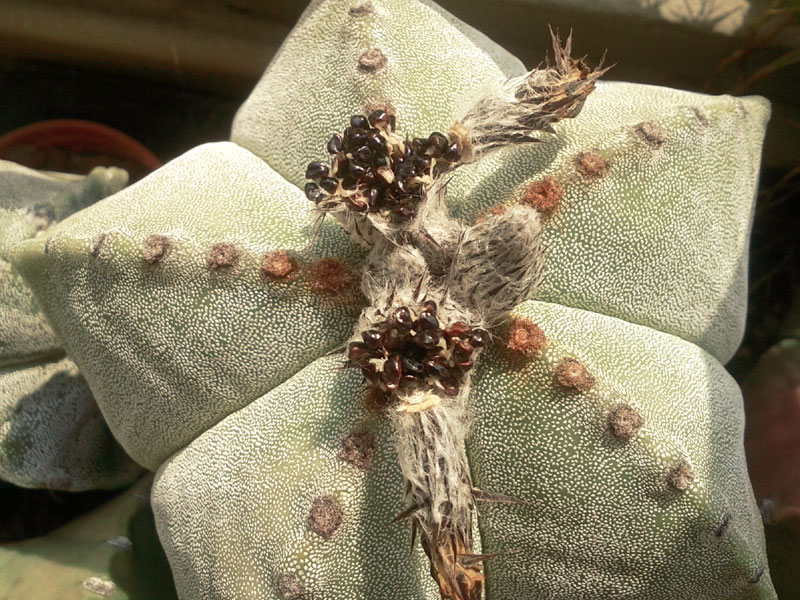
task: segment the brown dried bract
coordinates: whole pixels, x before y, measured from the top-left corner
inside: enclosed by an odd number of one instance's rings
[[[530,184],[523,193],[522,201],[541,213],[548,216],[554,214],[557,210],[564,195],[563,187],[555,177],[548,176]]]
[[[155,234],[148,237],[145,241],[142,251],[142,257],[144,261],[151,265],[156,265],[162,263],[166,258],[172,246],[172,242],[169,237],[162,235]]]
[[[665,132],[660,124],[652,121],[648,121],[637,124],[634,130],[637,136],[648,146],[652,149],[655,150],[662,146],[666,138]]]
[[[502,215],[507,212],[507,207],[504,205],[497,205],[492,207],[487,211],[481,215],[476,219],[474,224],[479,224],[483,222],[490,217]]]
[[[610,164],[599,152],[593,151],[579,153],[574,159],[574,163],[576,168],[581,175],[590,180],[596,180],[601,178],[609,172],[610,168]]]
[[[350,286],[352,278],[347,267],[340,259],[333,257],[328,257],[315,262],[309,267],[308,272],[309,282],[312,289],[316,291],[332,295],[341,294]]]
[[[324,496],[314,500],[308,519],[308,525],[311,530],[327,540],[331,537],[341,524],[343,516],[343,512],[331,496]]]
[[[360,70],[367,72],[375,72],[386,67],[388,60],[382,51],[378,48],[373,48],[366,51],[360,56],[358,64]]]
[[[374,458],[374,439],[368,432],[360,431],[352,434],[343,441],[342,447],[338,455],[339,458],[351,464],[359,470],[367,470],[371,465]]]
[[[547,344],[547,340],[544,332],[535,322],[523,317],[514,317],[511,323],[509,331],[509,338],[507,344],[507,348],[528,358],[540,358]]]
[[[266,280],[285,279],[289,278],[296,273],[298,266],[297,260],[284,250],[275,250],[265,254],[262,259],[259,270],[262,278]]]
[[[350,16],[359,17],[365,16],[370,14],[374,12],[374,7],[371,2],[368,1],[352,7],[348,11]]]
[[[608,414],[608,426],[611,433],[615,438],[625,441],[632,439],[638,432],[644,424],[644,420],[638,412],[628,404],[620,403]]]
[[[240,258],[240,252],[233,243],[225,242],[213,244],[206,256],[206,262],[208,267],[215,271],[222,271],[232,269],[238,266]]]
[[[595,379],[581,362],[573,358],[564,358],[557,366],[554,374],[556,383],[562,388],[568,391],[581,392],[585,392],[591,389],[595,384]]]
[[[675,490],[681,492],[687,491],[692,485],[694,481],[694,473],[687,461],[681,461],[668,471],[666,480],[668,485]]]

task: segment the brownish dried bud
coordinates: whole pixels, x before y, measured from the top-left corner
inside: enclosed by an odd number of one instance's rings
[[[316,291],[331,295],[335,295],[343,293],[351,284],[351,275],[346,265],[339,259],[335,257],[328,257],[315,262],[309,267],[308,272],[309,282],[312,289]]]
[[[608,415],[608,426],[611,433],[615,438],[625,441],[632,439],[638,432],[644,424],[644,420],[637,411],[627,404],[622,403],[617,405]]]
[[[308,519],[308,525],[311,530],[327,540],[331,537],[341,524],[343,516],[342,509],[335,502],[332,496],[326,496],[315,499],[312,505]]]
[[[585,178],[593,181],[601,178],[609,172],[610,168],[610,164],[599,152],[593,151],[588,152],[582,152],[575,156],[574,161],[575,166],[578,172]]]
[[[283,250],[275,250],[264,255],[261,262],[259,270],[262,278],[266,280],[283,279],[287,279],[297,271],[298,267],[297,261],[287,252]]]
[[[555,177],[549,176],[531,183],[525,190],[522,196],[522,201],[541,213],[545,215],[549,216],[555,213],[559,207],[564,194],[564,190],[558,180]]]
[[[508,349],[519,353],[528,358],[540,358],[547,344],[547,340],[545,335],[541,328],[534,322],[524,317],[513,317],[509,331],[509,338],[507,344]]]
[[[212,245],[206,256],[206,263],[208,267],[214,271],[219,272],[235,268],[239,264],[240,256],[240,252],[233,243],[223,242]]]
[[[590,390],[595,384],[595,379],[581,362],[573,358],[564,358],[558,365],[555,370],[555,381],[563,390],[581,393]]]

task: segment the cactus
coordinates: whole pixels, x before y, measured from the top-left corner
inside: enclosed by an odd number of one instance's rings
[[[190,598],[585,598],[774,598],[759,517],[743,460],[741,395],[723,367],[741,338],[750,215],[768,106],[762,98],[713,97],[641,85],[596,82],[598,74],[557,45],[554,67],[528,73],[515,58],[426,0],[320,1],[312,3],[235,119],[231,142],[199,146],[136,184],[60,223],[45,237],[17,245],[14,260],[91,387],[116,438],[139,463],[157,472],[152,494],[156,523],[181,597]],[[338,177],[338,132],[353,119],[383,133],[373,142],[420,158],[418,174],[352,172],[355,182]],[[404,200],[381,205],[361,183],[384,174],[412,186]],[[335,164],[322,163],[330,141]],[[407,362],[425,359],[422,373]]]
[[[141,468],[131,461],[113,438],[85,382],[72,361],[67,358],[29,288],[9,262],[10,249],[20,241],[45,235],[51,224],[122,188],[127,182],[127,172],[116,168],[95,168],[87,177],[39,172],[5,161],[0,162],[0,323],[0,477],[17,485],[77,491],[95,488],[114,488],[130,483],[141,473]]]

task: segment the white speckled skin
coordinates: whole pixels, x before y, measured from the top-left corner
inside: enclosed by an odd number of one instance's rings
[[[111,434],[86,382],[73,362],[66,358],[61,360],[0,369],[0,478],[20,486],[76,491],[101,488],[110,489],[127,485],[142,473],[142,468],[130,459]]]
[[[98,488],[112,488],[127,485],[142,471],[122,450],[112,436],[85,381],[71,361],[62,358],[64,351],[34,297],[30,288],[9,261],[11,248],[21,241],[46,234],[40,229],[124,187],[128,174],[120,168],[96,168],[87,176],[40,172],[6,161],[0,161],[0,478],[21,486],[77,491]]]
[[[45,240],[39,238],[17,247],[18,266],[38,293],[45,311],[88,382],[116,437],[134,459],[151,469],[229,413],[244,406],[350,336],[361,305],[355,273],[349,291],[334,297],[309,289],[306,265],[334,254],[354,265],[362,255],[335,223],[328,222],[312,242],[311,202],[252,153],[228,142],[198,147],[132,186],[54,227]],[[258,272],[263,253],[278,249],[294,252],[303,266],[301,275],[287,282],[264,282]],[[210,246],[222,242],[234,243],[241,253],[237,267],[217,273],[205,261]],[[141,251],[150,235],[165,235],[175,242],[161,265],[147,265]],[[95,257],[91,253],[92,243],[108,233]]]
[[[363,256],[338,228],[328,226],[310,249],[308,204],[298,189],[306,163],[324,158],[325,141],[369,101],[389,100],[398,109],[398,127],[412,135],[446,127],[487,86],[521,72],[521,65],[429,4],[407,0],[371,0],[372,12],[349,14],[356,1],[328,0],[313,3],[236,119],[232,138],[269,163],[230,143],[197,148],[126,191],[58,226],[46,256],[41,241],[18,246],[16,260],[82,369],[122,444],[151,469],[161,465],[153,489],[154,512],[182,599],[207,599],[436,600],[438,593],[419,545],[409,554],[407,525],[387,523],[402,507],[402,481],[385,419],[364,409],[359,374],[335,370],[342,357],[317,358],[351,334],[362,301],[353,296],[319,299],[298,280],[285,288],[258,279],[256,258],[269,249],[286,248],[302,256],[338,256],[355,265]],[[458,174],[447,192],[454,214],[470,221],[491,206],[517,200],[525,183],[553,173],[566,190],[560,211],[544,222],[545,280],[537,298],[515,309],[540,324],[551,344],[544,357],[525,366],[510,363],[497,342],[476,369],[472,401],[477,420],[467,448],[476,487],[514,497],[522,504],[479,506],[480,552],[509,551],[486,562],[486,600],[624,598],[640,600],[773,599],[760,524],[743,460],[741,395],[720,364],[732,354],[741,333],[747,241],[767,105],[762,99],[715,98],[640,85],[604,84],[589,98],[582,114],[534,147],[500,152]],[[582,360],[598,380],[585,394],[567,395],[553,385],[553,367],[563,356]],[[607,412],[622,398],[645,418],[644,428],[627,444],[612,441],[605,431]],[[202,253],[215,241],[234,241],[244,250],[242,262],[223,284],[208,272]],[[141,264],[142,240],[155,232],[178,238],[177,254],[155,273]],[[345,438],[364,428],[374,436],[375,458],[364,472],[337,456]],[[572,161],[577,152],[599,150],[612,163],[610,173],[594,181],[583,180]],[[311,505],[325,497],[341,510],[341,522],[327,537],[308,525]],[[684,493],[669,489],[666,473],[681,460],[690,464],[695,479]],[[359,55],[378,46],[389,62],[374,73],[358,70]],[[637,124],[656,120],[665,136],[656,149],[636,134]],[[95,261],[90,252],[93,239],[110,232]]]

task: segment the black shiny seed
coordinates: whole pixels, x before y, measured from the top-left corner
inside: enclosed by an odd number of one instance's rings
[[[424,362],[424,370],[427,375],[439,378],[449,378],[449,371],[442,357],[435,357]]]
[[[461,159],[461,147],[459,143],[455,142],[446,149],[442,155],[442,158],[447,161],[452,163],[457,162]]]
[[[422,363],[405,357],[402,360],[403,369],[405,374],[410,375],[416,376],[420,377],[424,375],[424,368]]]
[[[395,172],[398,178],[404,179],[408,177],[413,176],[415,172],[413,163],[405,162],[398,166]]]
[[[359,365],[365,365],[371,356],[371,352],[366,345],[360,342],[353,342],[349,344],[348,351],[348,358],[351,363]]]
[[[360,115],[353,115],[350,119],[350,123],[352,127],[357,128],[365,129],[369,128],[369,123],[367,117]]]
[[[412,338],[415,344],[425,349],[430,350],[437,346],[439,341],[439,337],[436,331],[418,331]]]
[[[365,174],[367,170],[367,166],[355,160],[349,161],[348,170],[354,177],[359,178]]]
[[[304,187],[305,194],[308,199],[312,201],[317,202],[321,200],[323,196],[322,190],[313,182],[307,182]]]
[[[390,131],[394,131],[396,127],[396,119],[395,115],[391,114],[393,115],[389,115],[389,125]]]
[[[367,146],[377,152],[386,153],[388,152],[388,144],[385,138],[380,133],[377,129],[373,129],[367,132]]]
[[[374,184],[376,180],[376,175],[374,171],[370,169],[362,176],[361,175],[360,181],[366,185],[370,186]]]
[[[374,330],[368,330],[361,333],[362,338],[367,347],[373,349],[377,349],[381,347],[382,343],[382,336],[380,331]]]
[[[359,128],[346,128],[344,136],[344,145],[346,149],[351,150],[359,147],[365,144],[367,133],[365,129]]]
[[[423,138],[414,138],[410,143],[411,148],[416,154],[420,155],[424,153],[427,147],[428,140]]]
[[[383,369],[384,373],[399,380],[403,373],[403,369],[402,360],[400,356],[396,354],[391,354],[384,364]]]
[[[353,157],[363,163],[368,163],[372,160],[373,152],[369,147],[365,145],[360,147],[353,151]]]
[[[391,189],[398,195],[408,195],[408,189],[407,185],[403,180],[399,179],[395,179],[391,185]]]
[[[332,136],[327,145],[327,150],[330,154],[334,154],[343,150],[343,139],[341,135],[337,133]]]
[[[352,190],[356,188],[358,183],[356,178],[348,173],[343,179],[341,183],[342,187],[347,190]]]
[[[422,311],[430,313],[435,315],[437,311],[437,305],[435,301],[431,300],[425,300],[422,305]]]
[[[484,347],[488,341],[489,337],[488,333],[484,330],[480,329],[474,329],[470,337],[470,341],[471,345],[477,348]]]
[[[433,313],[423,310],[414,325],[414,329],[418,330],[433,331],[437,330],[439,327],[438,321]]]
[[[309,179],[316,179],[320,178],[327,177],[329,173],[329,169],[328,165],[322,162],[311,162],[307,167],[305,177]]]
[[[411,329],[413,321],[410,311],[407,307],[403,306],[395,310],[393,317],[395,323],[398,328],[402,331],[407,331]]]
[[[444,134],[437,132],[430,133],[428,140],[428,146],[425,153],[430,156],[436,158],[440,158],[450,142]]]
[[[336,193],[338,186],[338,180],[334,178],[328,177],[320,180],[319,185],[321,188],[330,194]]]
[[[373,127],[377,127],[386,126],[389,121],[389,117],[385,110],[374,110],[368,117],[368,121]]]
[[[416,170],[423,173],[428,171],[430,167],[431,163],[431,158],[418,156],[414,158],[413,163]]]
[[[372,187],[367,190],[366,195],[367,201],[370,208],[372,209],[376,208],[378,202],[380,198],[380,190],[376,187]]]
[[[375,156],[373,160],[373,164],[376,168],[383,167],[391,167],[391,161],[389,156],[380,154]]]
[[[396,349],[401,347],[405,341],[405,336],[396,328],[392,327],[384,331],[383,336],[383,346],[389,349]]]

